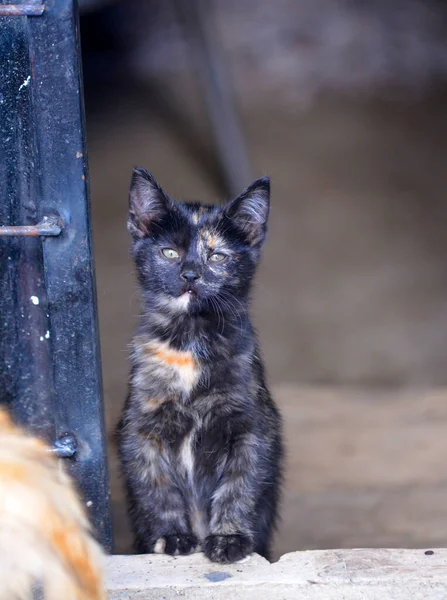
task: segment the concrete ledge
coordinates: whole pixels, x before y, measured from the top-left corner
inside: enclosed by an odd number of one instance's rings
[[[169,557],[164,555],[114,556],[107,558],[107,586],[108,598],[112,600],[139,600],[146,599],[169,600],[176,598],[218,600],[287,600],[376,600],[445,600],[447,596],[447,549],[434,549],[432,555],[423,550],[381,549],[358,549],[297,552],[284,555],[277,563],[270,564],[256,554],[234,565],[218,565],[211,563],[200,553],[185,557]]]

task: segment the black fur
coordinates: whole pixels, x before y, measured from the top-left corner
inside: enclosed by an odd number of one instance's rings
[[[131,184],[128,226],[133,238],[133,254],[141,287],[143,310],[139,329],[133,341],[132,368],[129,393],[119,428],[119,450],[128,493],[129,510],[139,552],[190,553],[198,544],[212,561],[233,563],[254,551],[268,558],[277,514],[283,455],[280,416],[267,388],[256,336],[248,316],[249,292],[265,236],[269,209],[270,184],[268,177],[257,180],[237,198],[224,207],[172,202],[148,172],[136,168]]]

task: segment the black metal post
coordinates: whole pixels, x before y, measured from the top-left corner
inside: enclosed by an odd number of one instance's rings
[[[77,482],[100,540],[108,551],[112,546],[108,478],[95,286],[92,249],[77,6],[70,0],[47,0],[41,16],[0,15],[0,226],[36,226],[44,216],[52,215],[61,219],[65,228],[57,235],[42,237],[0,236],[0,317],[3,330],[0,340],[0,400],[11,404],[17,417],[54,444],[56,455],[65,456],[64,463]]]
[[[9,403],[18,421],[26,424],[38,434],[51,441],[55,435],[51,343],[47,335],[51,330],[44,278],[42,242],[37,238],[1,238],[0,243],[0,393],[2,402]],[[0,226],[37,223],[39,210],[39,196],[37,170],[39,161],[35,125],[35,108],[32,102],[30,68],[30,46],[27,17],[0,17]]]

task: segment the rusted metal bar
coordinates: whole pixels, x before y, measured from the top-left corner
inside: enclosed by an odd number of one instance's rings
[[[45,10],[45,6],[43,4],[31,3],[25,3],[23,4],[14,4],[0,5],[0,16],[41,16]]]
[[[14,226],[0,226],[0,236],[25,236],[29,237],[48,236],[58,236],[62,232],[63,224],[60,218],[55,215],[51,215],[49,216],[44,216],[40,222],[36,225]]]

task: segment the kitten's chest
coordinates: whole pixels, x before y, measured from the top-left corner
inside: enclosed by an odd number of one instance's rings
[[[179,350],[173,347],[168,343],[155,340],[145,340],[137,337],[134,341],[135,383],[138,387],[146,389],[155,389],[161,392],[178,394],[182,396],[189,396],[198,383],[204,371],[204,367],[192,350]]]

